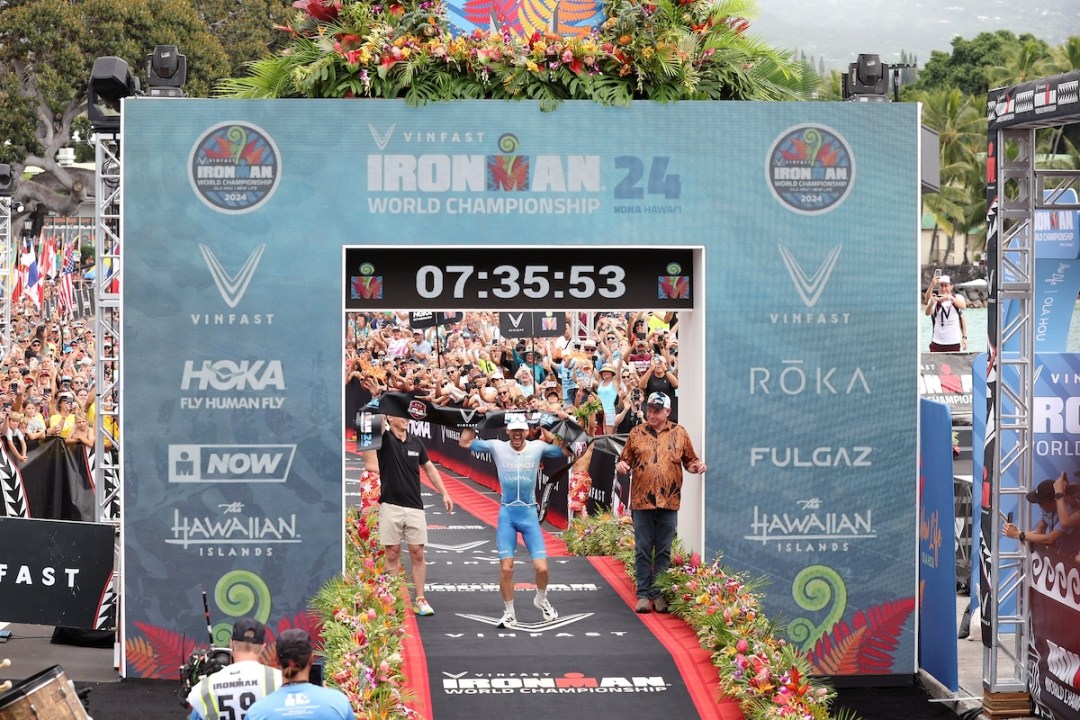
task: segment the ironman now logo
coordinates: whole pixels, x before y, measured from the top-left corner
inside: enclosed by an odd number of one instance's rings
[[[830,128],[820,125],[802,125],[787,129],[774,142],[768,154],[765,165],[766,181],[774,197],[788,209],[799,214],[814,215],[828,212],[839,206],[846,198],[853,186],[855,175],[855,161],[849,146],[842,136]]]
[[[254,125],[243,122],[226,122],[212,127],[202,135],[192,148],[189,159],[189,179],[197,195],[213,209],[223,213],[240,214],[252,211],[267,201],[277,189],[281,173],[281,157],[277,146],[266,132]]]

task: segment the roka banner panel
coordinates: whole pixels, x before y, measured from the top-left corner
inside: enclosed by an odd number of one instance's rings
[[[794,621],[791,637],[828,665],[831,650],[857,631],[875,662],[853,669],[857,675],[914,672],[917,374],[918,105],[894,103],[636,103],[625,109],[571,101],[547,113],[531,102],[465,101],[410,108],[400,101],[139,100],[125,101],[123,131],[125,586],[128,636],[154,642],[199,634],[198,591],[212,592],[215,619],[259,613],[274,620],[297,613],[341,561],[343,308],[445,312],[491,307],[518,312],[680,308],[680,417],[709,466],[703,493],[686,486],[681,522],[697,523],[704,552],[768,580],[767,610]],[[127,657],[129,674],[155,674],[152,661]],[[416,306],[387,308],[380,298],[399,298]],[[175,666],[178,653],[161,657],[162,667]]]

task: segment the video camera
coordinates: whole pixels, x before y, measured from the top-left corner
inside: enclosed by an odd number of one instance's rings
[[[217,672],[233,662],[232,648],[214,646],[213,630],[210,619],[207,595],[204,590],[202,596],[209,643],[209,648],[193,650],[186,663],[179,668],[181,686],[178,693],[181,704],[187,707],[187,698],[193,688],[202,678]]]

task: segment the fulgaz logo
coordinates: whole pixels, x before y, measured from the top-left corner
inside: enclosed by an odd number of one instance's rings
[[[168,447],[168,475],[170,483],[277,483],[286,481],[293,461],[296,446],[263,444],[251,445],[237,445],[219,444],[211,445],[175,444]]]
[[[278,187],[281,174],[281,155],[271,137],[262,129],[246,122],[225,122],[210,128],[193,145],[189,158],[189,179],[198,197],[212,209],[226,214],[240,214],[250,212],[268,201]]]

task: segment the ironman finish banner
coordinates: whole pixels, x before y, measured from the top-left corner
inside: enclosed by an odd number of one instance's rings
[[[343,538],[343,333],[345,308],[359,312],[500,310],[535,313],[598,309],[679,311],[679,417],[711,471],[685,479],[679,533],[708,557],[722,551],[727,565],[767,579],[766,610],[791,622],[790,638],[829,667],[845,637],[865,637],[865,664],[845,671],[876,676],[915,672],[917,358],[916,326],[919,108],[914,104],[688,102],[612,108],[570,101],[547,113],[531,102],[465,101],[414,108],[392,101],[138,99],[125,101],[122,129],[124,600],[127,675],[161,677],[175,672],[184,638],[203,638],[200,592],[211,597],[211,617],[223,629],[237,616],[254,615],[274,626],[302,623],[308,600],[342,566]]]

